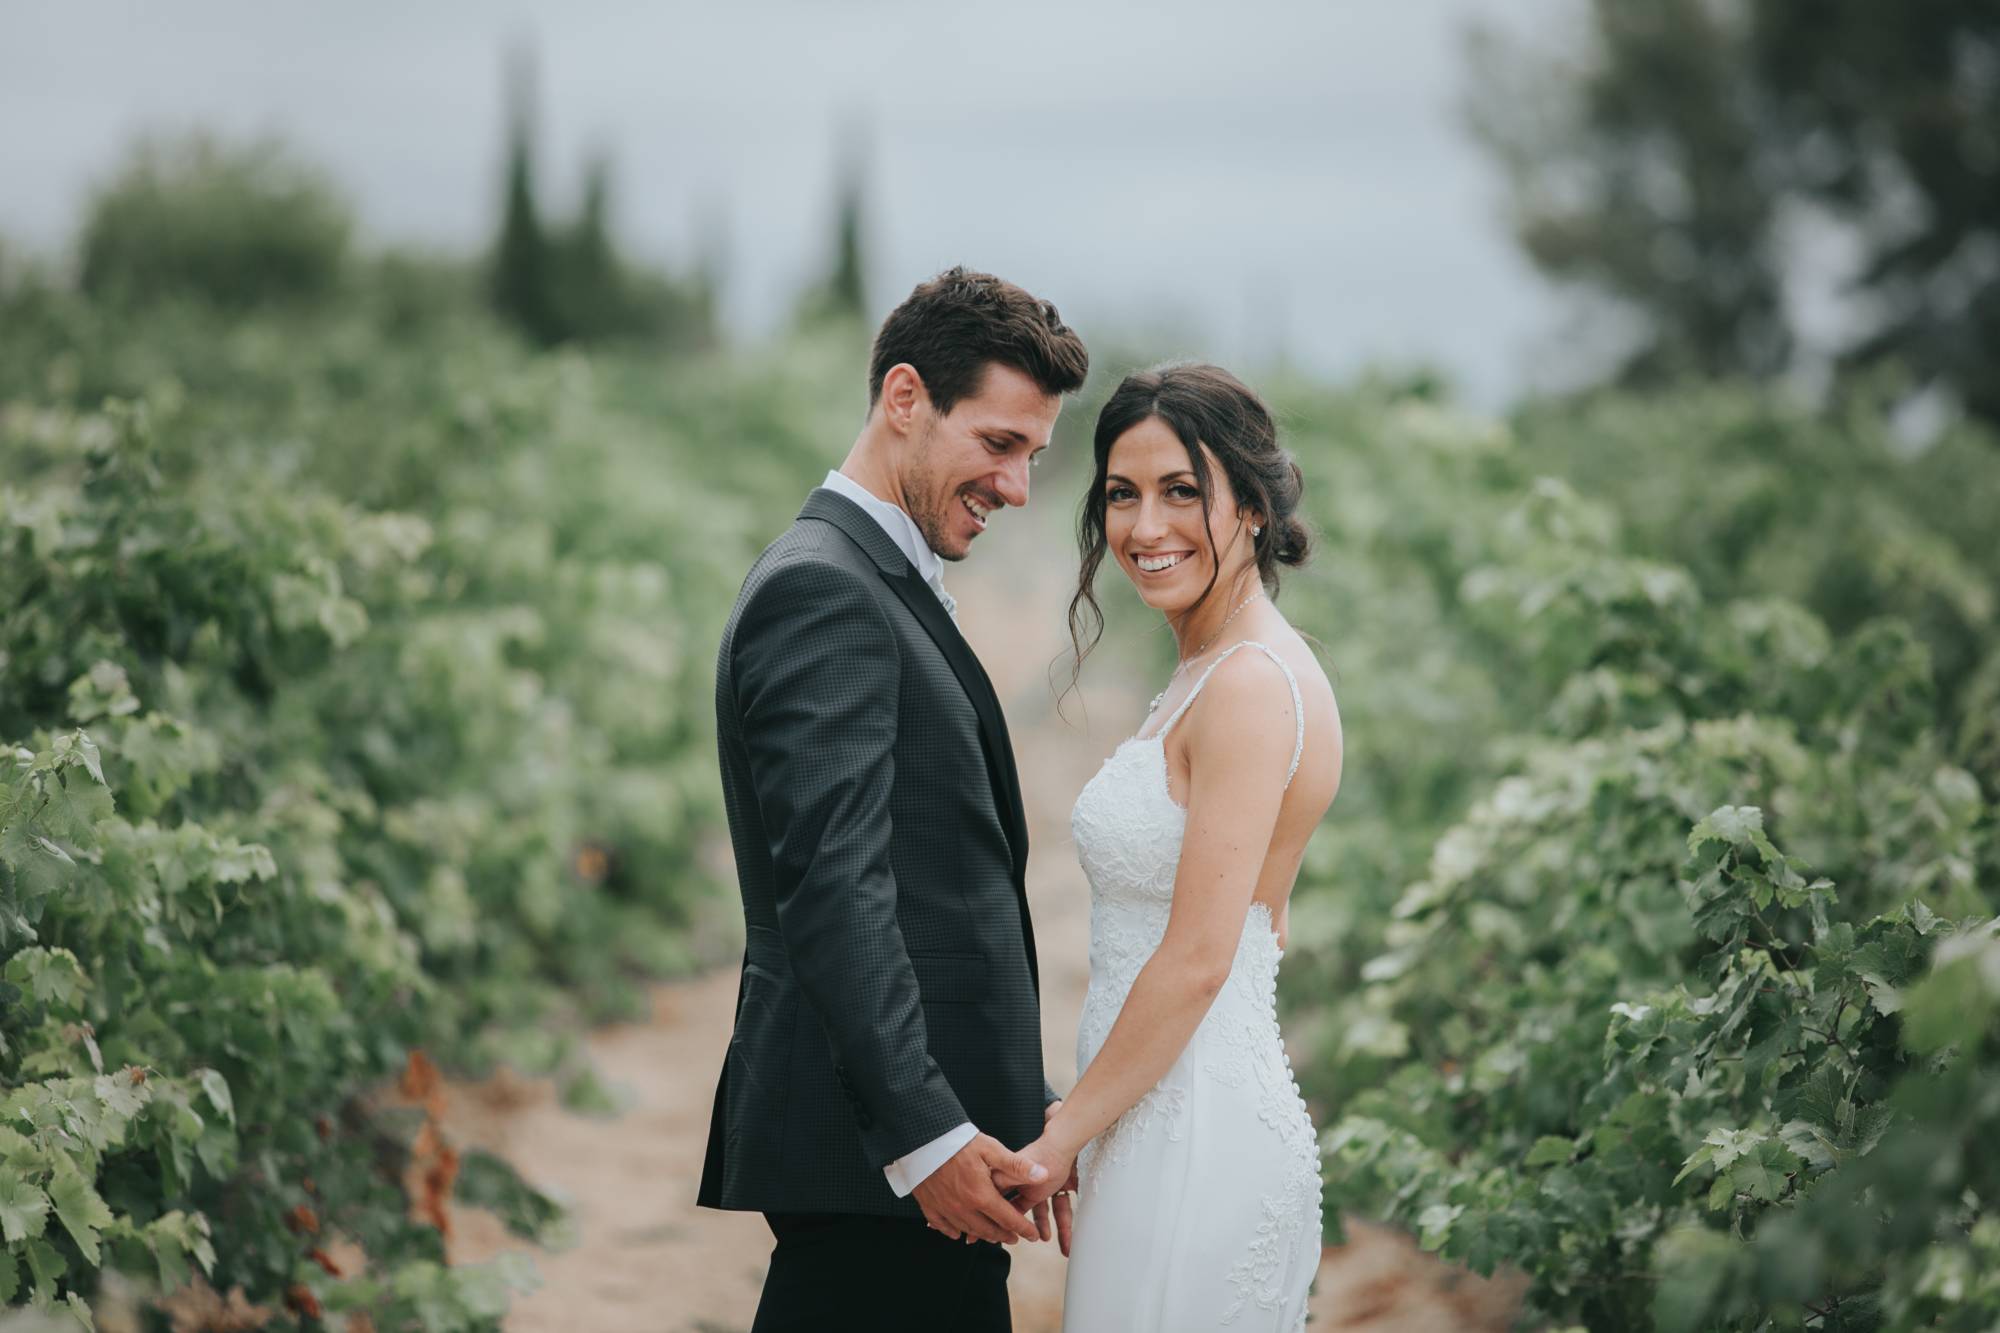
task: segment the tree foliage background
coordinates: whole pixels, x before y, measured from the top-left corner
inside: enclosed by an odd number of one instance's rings
[[[2000,127],[2000,11],[1982,0],[1926,0],[1890,6],[1855,0],[1681,0],[1641,6],[1591,0],[1581,40],[1533,42],[1489,28],[1474,39],[1469,123],[1506,174],[1514,232],[1538,268],[1605,301],[1636,326],[1613,376],[1625,384],[1660,385],[1686,375],[1772,377],[1799,363],[1802,283],[1819,277],[1797,261],[1802,245],[1820,257],[1836,246],[1850,256],[1838,295],[1842,327],[1823,351],[1841,378],[1895,364],[1914,388],[1936,384],[1973,415],[2000,421]]]

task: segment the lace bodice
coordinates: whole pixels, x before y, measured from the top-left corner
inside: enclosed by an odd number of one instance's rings
[[[1091,890],[1090,982],[1079,1032],[1079,1068],[1086,1067],[1104,1042],[1136,976],[1164,938],[1186,824],[1186,810],[1171,798],[1164,740],[1197,699],[1216,670],[1241,648],[1259,649],[1280,666],[1290,689],[1297,731],[1286,788],[1296,774],[1304,742],[1304,713],[1296,677],[1280,656],[1261,642],[1246,640],[1228,648],[1204,672],[1186,698],[1156,731],[1125,740],[1081,792],[1072,813],[1072,832]],[[1276,1036],[1275,987],[1281,952],[1269,907],[1254,902],[1248,911],[1228,982],[1190,1044],[1190,1049],[1246,1020]]]
[[[1280,666],[1290,688],[1297,731],[1286,788],[1296,774],[1304,746],[1304,712],[1296,678],[1282,658],[1261,642],[1245,640],[1224,651],[1204,672],[1184,700],[1155,732],[1123,741],[1081,793],[1072,811],[1072,834],[1092,892],[1091,974],[1094,988],[1101,979],[1118,991],[1117,1003],[1164,936],[1185,829],[1186,811],[1169,792],[1165,740],[1215,673],[1235,652],[1248,646],[1262,651]],[[1237,959],[1276,972],[1277,951],[1270,911],[1263,904],[1251,905]],[[1269,957],[1261,947],[1263,935],[1271,935]]]

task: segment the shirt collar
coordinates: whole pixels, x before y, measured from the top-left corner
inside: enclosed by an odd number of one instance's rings
[[[878,497],[857,482],[837,470],[828,472],[823,485],[855,503],[878,524],[903,552],[926,582],[941,586],[943,561],[928,545],[916,523],[904,509]]]

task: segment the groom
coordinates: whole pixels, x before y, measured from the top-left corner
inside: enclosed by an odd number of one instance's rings
[[[1055,1094],[1042,1074],[1037,963],[1025,894],[1026,827],[1011,746],[992,685],[959,632],[942,565],[964,558],[995,512],[1028,502],[1030,462],[1047,445],[1064,396],[1082,385],[1088,354],[1053,306],[994,276],[955,268],[918,286],[880,327],[870,360],[868,416],[846,459],[749,571],[720,643],[716,692],[721,773],[748,934],[734,1028],[716,1096],[699,1204],[764,1213],[777,1240],[752,1333],[840,1328],[1008,1330],[1007,1243],[1047,1237],[1044,1209],[1030,1222],[1002,1191],[1046,1175],[1015,1152],[1038,1137]]]

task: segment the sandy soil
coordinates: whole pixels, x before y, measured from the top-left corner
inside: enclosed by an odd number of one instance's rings
[[[760,1216],[699,1210],[694,1205],[715,1083],[729,1035],[738,978],[732,964],[702,977],[655,988],[650,1022],[606,1028],[590,1039],[590,1054],[606,1078],[629,1094],[632,1108],[615,1120],[588,1119],[563,1110],[548,1084],[506,1077],[452,1090],[447,1128],[457,1141],[495,1150],[574,1209],[579,1244],[564,1253],[537,1255],[543,1287],[519,1301],[506,1326],[517,1333],[657,1333],[729,1333],[750,1327],[772,1241]],[[1029,892],[1041,963],[1046,1069],[1058,1090],[1075,1082],[1074,1035],[1087,980],[1088,897],[1067,829],[1070,802],[1107,753],[1137,722],[1148,686],[1104,651],[1085,673],[1084,707],[1067,706],[1074,725],[1057,715],[1047,667],[1068,645],[1061,623],[1073,568],[1055,515],[1002,515],[974,558],[948,572],[962,624],[1006,704],[1032,827]],[[1453,1274],[1394,1232],[1352,1221],[1353,1242],[1325,1255],[1311,1307],[1315,1328],[1406,1333],[1507,1329],[1521,1284]],[[1049,1333],[1060,1328],[1064,1261],[1054,1244],[1015,1246],[1010,1292],[1019,1333]],[[455,1216],[454,1261],[471,1262],[520,1246],[486,1215],[461,1210]]]

